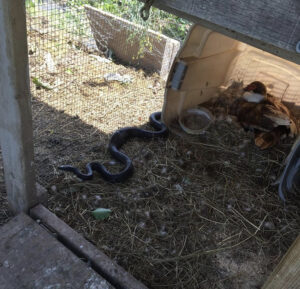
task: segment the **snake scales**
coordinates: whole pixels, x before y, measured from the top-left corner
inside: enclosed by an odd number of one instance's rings
[[[130,127],[122,128],[116,131],[112,136],[109,143],[108,149],[112,157],[114,158],[124,165],[124,168],[118,173],[113,174],[109,172],[105,166],[99,162],[91,162],[86,165],[86,173],[81,172],[78,168],[70,165],[61,165],[58,169],[71,172],[75,174],[79,178],[83,180],[91,180],[93,177],[93,171],[99,172],[105,180],[114,183],[119,182],[123,182],[133,175],[134,169],[131,159],[124,153],[119,150],[125,142],[132,138],[138,137],[139,138],[147,138],[149,139],[159,137],[166,137],[168,134],[168,130],[166,126],[160,120],[161,116],[161,112],[156,112],[151,114],[149,120],[150,124],[156,131],[150,131],[134,127]]]

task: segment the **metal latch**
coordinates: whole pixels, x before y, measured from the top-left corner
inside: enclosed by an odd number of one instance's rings
[[[170,88],[174,90],[179,90],[181,86],[186,73],[188,67],[186,63],[182,61],[178,61],[175,65],[170,83]]]

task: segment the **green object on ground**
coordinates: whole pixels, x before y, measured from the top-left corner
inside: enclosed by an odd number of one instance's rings
[[[109,216],[111,212],[111,210],[110,209],[102,208],[98,208],[93,211],[92,210],[92,215],[93,215],[95,219],[99,220],[103,220],[109,217]]]

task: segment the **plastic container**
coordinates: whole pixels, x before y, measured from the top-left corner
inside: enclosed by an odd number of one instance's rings
[[[178,119],[182,112],[192,108],[196,108],[204,102],[215,96],[221,87],[226,87],[234,81],[243,81],[245,85],[256,80],[261,81],[266,84],[269,92],[291,106],[296,107],[300,107],[300,66],[258,49],[218,33],[202,27],[199,25],[193,25],[190,30],[182,47],[175,58],[168,76],[162,115],[164,121],[168,127],[174,119]]]
[[[207,109],[203,108],[198,108],[200,109],[189,109],[185,111],[183,111],[178,120],[179,124],[183,131],[189,134],[194,135],[198,135],[203,134],[208,127],[209,127],[213,120],[213,116],[211,114]]]

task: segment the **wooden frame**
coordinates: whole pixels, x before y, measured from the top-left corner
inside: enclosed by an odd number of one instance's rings
[[[35,176],[33,158],[33,138],[32,121],[30,97],[29,76],[26,25],[25,0],[0,0],[0,74],[0,143],[2,151],[6,189],[9,206],[14,213],[25,212],[38,202],[35,184]]]
[[[284,256],[273,272],[265,283],[262,289],[296,289],[300,287],[300,235],[299,235]]]
[[[51,232],[55,234],[58,240],[79,257],[88,261],[91,267],[114,286],[119,289],[147,289],[147,287],[135,278],[107,256],[90,243],[82,236],[75,231],[47,209],[41,205],[38,205],[30,210],[30,214],[32,218],[39,220],[40,225],[46,228]]]
[[[296,63],[300,65],[300,1],[296,0],[259,0],[255,1],[243,0],[208,0],[155,0],[153,5],[158,8],[166,11],[210,29],[246,43]],[[145,0],[138,0],[144,3]]]

